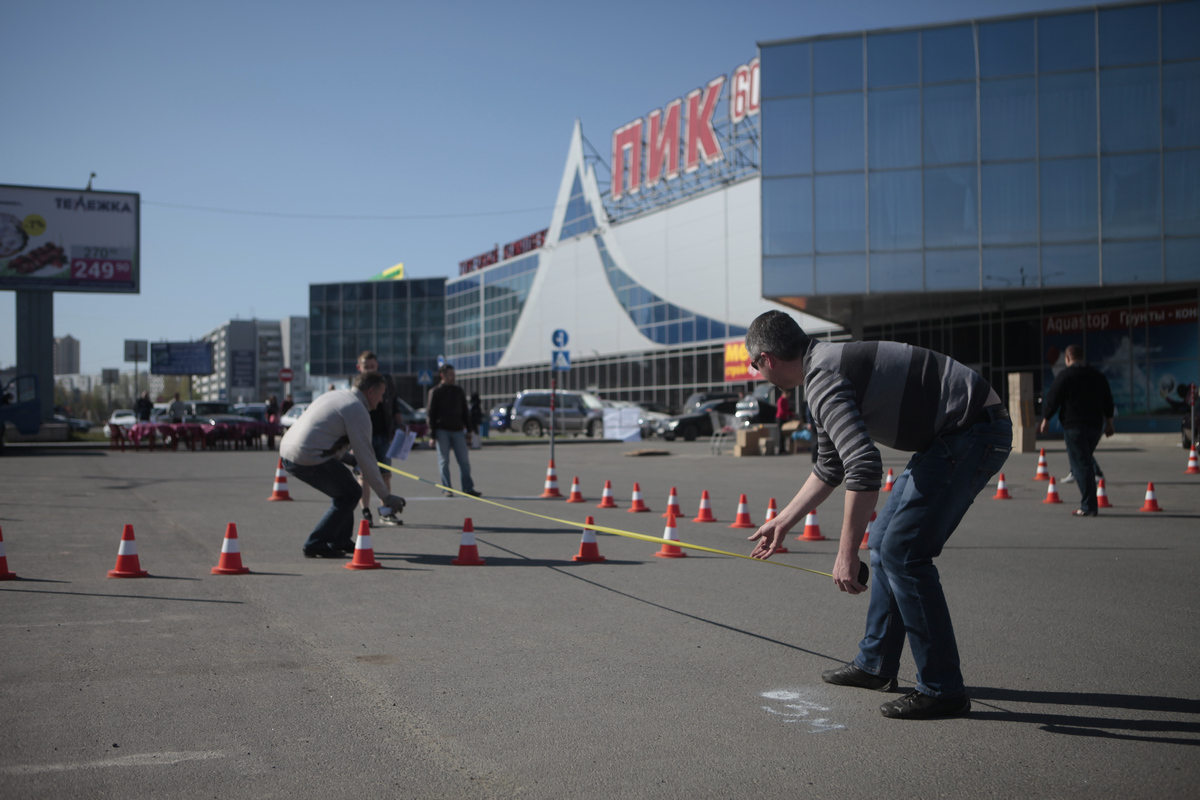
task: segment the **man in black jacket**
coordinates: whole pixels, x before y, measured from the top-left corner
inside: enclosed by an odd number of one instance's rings
[[[1065,353],[1066,368],[1057,375],[1043,402],[1043,419],[1038,429],[1041,434],[1047,432],[1050,420],[1057,412],[1064,429],[1064,438],[1072,474],[1081,493],[1081,506],[1073,514],[1080,517],[1097,515],[1096,479],[1093,453],[1102,435],[1111,436],[1115,431],[1113,424],[1114,404],[1108,380],[1100,371],[1084,362],[1082,348],[1074,344],[1067,347]]]
[[[462,491],[466,494],[478,497],[481,493],[475,490],[471,473],[468,450],[470,443],[470,413],[463,388],[455,383],[455,371],[452,365],[446,364],[440,368],[441,383],[430,391],[427,403],[427,415],[430,434],[435,438],[438,456],[438,463],[442,486],[452,487],[450,476],[450,456],[451,450],[459,465]],[[454,497],[454,492],[444,491],[445,496]]]

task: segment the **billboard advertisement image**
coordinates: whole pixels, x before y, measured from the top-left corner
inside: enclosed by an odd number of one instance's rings
[[[0,289],[28,289],[89,292],[136,293],[139,289],[140,196],[136,193],[124,193],[0,185]]]

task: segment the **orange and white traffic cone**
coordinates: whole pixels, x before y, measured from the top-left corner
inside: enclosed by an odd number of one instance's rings
[[[1050,480],[1050,478],[1044,447],[1040,451],[1036,474],[1033,480],[1038,481],[1046,481]]]
[[[12,580],[18,577],[15,573],[8,571],[7,561],[5,548],[3,540],[2,530],[0,530],[0,580]]]
[[[573,478],[570,494],[566,502],[571,503],[580,503],[585,502],[580,490],[578,477],[577,476]]]
[[[582,535],[582,539],[579,552],[572,560],[578,562],[602,562],[607,559],[599,553],[597,541],[594,531],[589,527],[584,527]],[[588,516],[585,522],[585,526],[590,526],[594,524],[594,520],[592,516]]]
[[[894,479],[893,469],[889,468],[886,476],[885,483],[881,491],[889,492],[893,491]]]
[[[216,575],[220,574],[227,575],[250,573],[250,569],[242,564],[240,553],[240,549],[236,525],[231,522],[227,526],[218,565],[210,569],[212,574]]]
[[[1148,483],[1143,507],[1138,511],[1145,512],[1160,512],[1164,510],[1158,504],[1153,482]]]
[[[1057,491],[1056,481],[1054,477],[1050,475],[1046,498],[1043,500],[1043,504],[1059,504],[1062,502]]]
[[[1011,495],[1008,490],[1004,473],[1000,473],[998,481],[996,494],[992,497],[995,500],[1012,499]]]
[[[287,484],[287,475],[282,464],[282,459],[279,459],[275,475],[272,493],[267,499],[270,501],[291,501],[292,499],[289,494]]]
[[[123,530],[121,541],[114,569],[108,571],[107,576],[111,578],[135,578],[148,576],[148,571],[141,569],[137,551],[133,528],[132,524],[125,524]]]
[[[795,538],[802,541],[823,541],[827,539],[821,534],[817,512],[815,508],[807,514],[803,534]]]
[[[693,522],[715,522],[717,521],[712,512],[710,498],[707,490],[703,490],[701,498],[697,517],[693,519]]]
[[[618,508],[614,500],[610,480],[606,480],[602,492],[601,502],[597,506],[597,508]]]
[[[754,528],[758,527],[751,521],[746,494],[740,494],[739,502],[734,523],[728,526],[732,528]]]
[[[645,512],[649,512],[651,509],[645,505],[640,488],[639,484],[634,482],[631,500],[631,507],[626,511],[630,513]]]
[[[471,517],[464,520],[461,542],[458,556],[451,561],[452,565],[474,566],[486,564],[485,560],[479,557]]]
[[[678,500],[676,487],[671,487],[667,503],[667,510],[660,516],[667,518],[673,514],[677,517],[682,516]]]
[[[764,523],[778,516],[778,512],[775,498],[770,498],[765,517]],[[776,549],[775,553],[788,553],[789,551],[785,545],[781,543]]]
[[[377,569],[383,567],[382,563],[375,560],[371,539],[369,523],[365,519],[360,521],[359,530],[352,561],[344,564],[345,568],[354,570]]]
[[[1109,508],[1113,507],[1109,501],[1106,489],[1105,478],[1101,478],[1098,480],[1096,493],[1097,499],[1097,508]]]
[[[1200,462],[1197,458],[1197,454],[1195,446],[1193,445],[1190,450],[1187,468],[1184,474],[1200,474]]]
[[[686,557],[687,554],[676,545],[669,544],[664,542],[659,550],[653,555],[663,558],[679,558]],[[678,537],[676,533],[676,520],[674,516],[669,516],[662,538],[666,540],[674,541],[678,541]]]
[[[873,511],[865,531],[864,536],[859,546],[859,550],[865,550],[869,549],[869,538],[871,531],[871,527],[877,517],[877,512]]]
[[[556,468],[554,460],[550,460],[548,467],[544,486],[544,490],[540,497],[545,498],[557,498],[562,496],[558,488]]]

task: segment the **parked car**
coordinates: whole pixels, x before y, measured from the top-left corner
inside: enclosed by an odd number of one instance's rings
[[[651,438],[656,432],[660,424],[670,417],[670,414],[649,410],[643,405],[629,401],[613,400],[600,400],[603,405],[610,408],[635,408],[638,412],[638,423],[643,439]]]
[[[600,400],[590,393],[582,392],[555,392],[555,432],[576,434],[585,433],[589,438],[603,435],[603,406]],[[550,429],[550,390],[528,390],[517,394],[509,413],[509,423],[511,430],[520,431],[530,436],[540,436]]]
[[[739,394],[730,392],[697,392],[688,396],[679,412],[681,414],[685,414],[697,409],[703,404],[713,400],[738,399]]]
[[[511,403],[509,404],[502,404],[493,408],[490,413],[490,429],[498,431],[506,431],[511,429],[511,421],[510,417]]]
[[[692,411],[668,418],[660,429],[661,434],[666,440],[671,441],[678,437],[688,441],[693,441],[700,436],[710,436],[714,433],[709,411],[715,411],[721,415],[731,415],[735,413],[738,400],[734,397],[706,401]]]
[[[299,418],[302,413],[309,405],[309,403],[296,403],[286,413],[281,416],[280,423],[284,428],[290,428]]]
[[[750,394],[737,403],[736,411],[737,423],[739,427],[745,427],[756,424],[770,424],[776,422],[776,405],[772,398],[775,388],[771,383],[762,383]]]
[[[252,418],[260,422],[267,422],[267,405],[264,403],[238,403],[233,406],[233,413],[238,415]]]
[[[55,414],[54,419],[59,422],[63,422],[67,423],[71,432],[86,433],[90,431],[92,427],[92,423],[86,420],[62,414]]]
[[[113,411],[108,422],[104,425],[103,432],[106,437],[111,437],[113,427],[119,427],[127,431],[135,425],[138,421],[136,414],[133,410],[125,409],[119,409]]]

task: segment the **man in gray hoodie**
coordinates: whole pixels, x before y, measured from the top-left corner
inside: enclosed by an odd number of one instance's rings
[[[353,389],[331,391],[317,397],[288,431],[281,443],[280,452],[285,470],[294,477],[332,498],[332,504],[308,537],[302,549],[306,557],[340,558],[353,552],[355,545],[352,531],[354,511],[362,496],[362,488],[341,460],[347,449],[352,451],[364,480],[374,489],[384,504],[397,513],[403,509],[406,500],[389,492],[376,462],[371,440],[372,426],[369,412],[381,402],[386,389],[386,380],[378,372],[365,372],[355,376]]]

